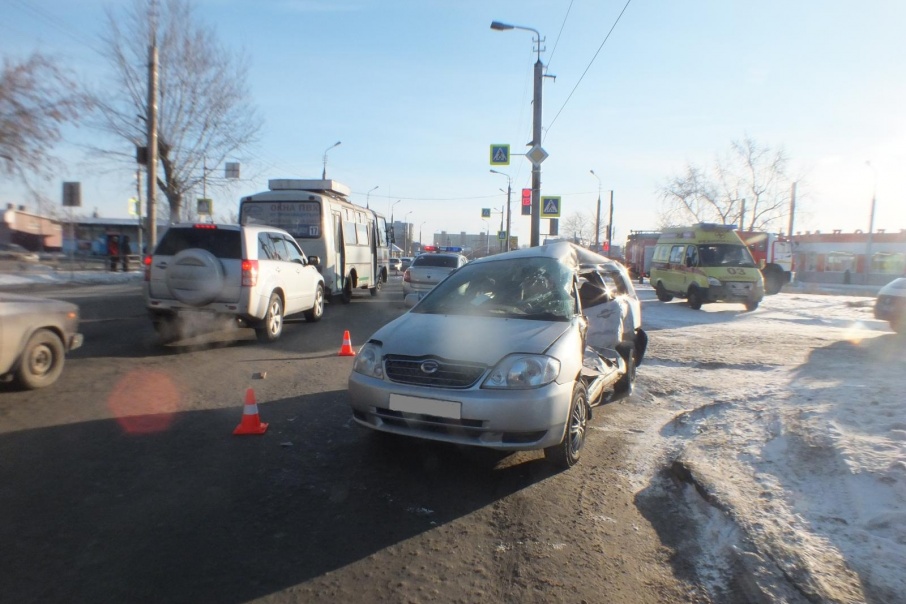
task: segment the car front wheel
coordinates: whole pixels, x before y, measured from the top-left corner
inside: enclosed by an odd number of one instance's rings
[[[544,449],[545,458],[561,469],[568,469],[578,462],[586,439],[588,416],[587,390],[583,383],[577,382],[574,387],[567,423],[567,427],[562,441],[558,444]]]
[[[48,329],[42,329],[35,332],[28,341],[23,352],[20,364],[16,374],[16,379],[19,385],[27,389],[35,389],[48,386],[56,381],[62,372],[64,364],[65,355],[63,343],[57,335]]]
[[[275,292],[273,292],[268,303],[267,311],[265,317],[261,323],[256,329],[256,334],[259,341],[264,342],[272,342],[277,340],[282,333],[283,325],[283,305],[281,297]]]

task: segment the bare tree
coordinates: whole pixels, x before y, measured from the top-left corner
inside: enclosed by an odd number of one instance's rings
[[[664,202],[658,225],[664,227],[690,222],[718,222],[724,224],[737,224],[745,230],[761,230],[782,229],[789,214],[789,195],[791,180],[787,174],[788,159],[783,148],[775,149],[761,145],[747,135],[743,140],[732,142],[730,150],[723,157],[717,156],[710,171],[690,163],[683,175],[671,177],[659,191]]]
[[[34,176],[46,179],[52,175],[56,161],[51,154],[52,147],[61,140],[61,127],[67,123],[77,123],[91,103],[88,97],[81,93],[71,77],[49,57],[37,52],[18,64],[5,58],[0,76],[0,174],[20,180],[31,189],[30,177]]]
[[[577,212],[570,215],[561,221],[559,228],[560,236],[571,240],[583,246],[592,246],[595,240],[595,229],[596,217],[594,212]],[[602,222],[600,226],[599,241],[606,241],[607,224]]]
[[[132,4],[118,12],[108,8],[107,16],[109,29],[104,38],[104,55],[113,69],[112,84],[97,97],[100,110],[98,127],[127,142],[126,150],[100,150],[107,155],[134,162],[133,145],[144,146],[146,141],[148,50],[152,36],[156,37],[159,55],[158,148],[160,166],[158,184],[169,205],[170,221],[179,221],[185,195],[205,182],[217,181],[210,175],[228,159],[256,140],[261,124],[247,87],[248,63],[244,56],[232,53],[218,42],[215,31],[197,22],[191,0],[165,0],[161,3],[133,0]]]

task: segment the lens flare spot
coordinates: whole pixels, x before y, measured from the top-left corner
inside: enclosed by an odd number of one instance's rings
[[[167,374],[154,371],[133,370],[123,376],[112,389],[108,397],[108,406],[125,432],[132,434],[145,434],[165,431],[172,423],[179,406],[179,402],[181,398],[179,390]]]

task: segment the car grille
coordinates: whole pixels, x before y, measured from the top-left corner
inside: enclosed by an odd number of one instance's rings
[[[753,288],[754,283],[748,282],[725,282],[726,291],[731,295],[742,296],[748,295]]]
[[[439,388],[467,388],[473,386],[482,376],[487,368],[482,364],[459,362],[433,357],[413,357],[389,355],[385,359],[385,371],[388,378],[393,382]]]

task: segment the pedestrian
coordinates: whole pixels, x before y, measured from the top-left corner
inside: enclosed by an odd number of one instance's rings
[[[123,272],[128,272],[129,255],[131,254],[131,248],[129,239],[129,235],[124,235],[122,241],[119,251],[121,255]]]
[[[117,266],[119,259],[119,252],[118,235],[108,235],[107,242],[107,252],[109,259],[110,270],[114,272],[117,270]]]

